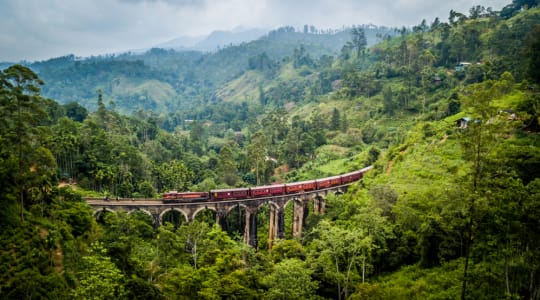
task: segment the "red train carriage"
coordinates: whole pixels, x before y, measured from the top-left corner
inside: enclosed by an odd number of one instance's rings
[[[295,193],[299,193],[305,191],[309,191],[317,189],[316,185],[316,181],[314,180],[309,180],[311,181],[306,181],[289,183],[285,184],[286,193],[289,194]]]
[[[364,173],[372,169],[373,169],[373,165],[366,167],[360,170],[360,172]]]
[[[177,191],[170,191],[168,192],[163,194],[162,197],[164,201],[167,200],[168,200],[176,199],[176,197],[178,193]]]
[[[334,177],[330,177],[319,179],[316,180],[317,188],[318,189],[324,189],[332,187],[341,185],[342,184],[341,180],[341,176],[332,176]]]
[[[363,173],[360,171],[356,171],[352,172],[341,175],[342,183],[343,184],[347,184],[359,180],[363,177]]]
[[[179,193],[175,191],[171,191],[163,194],[163,203],[175,203],[192,202],[213,200],[215,201],[267,197],[285,194],[301,193],[305,191],[311,191],[319,189],[323,189],[351,183],[361,179],[364,173],[374,168],[370,166],[360,170],[336,176],[307,181],[288,183],[284,185],[273,185],[248,188],[225,189],[215,190],[208,192],[183,192]]]
[[[269,186],[262,186],[254,187],[250,188],[251,192],[251,197],[255,198],[260,197],[268,197],[276,195],[280,195],[285,194],[285,185],[271,185]]]
[[[373,168],[373,166],[369,166],[359,170],[344,174],[341,175],[342,179],[342,184],[344,184],[352,182],[357,181],[363,178],[363,174]]]
[[[250,196],[250,192],[249,188],[238,188],[236,189],[231,189],[211,190],[210,192],[210,196],[212,200],[218,200],[216,201],[223,200],[238,199],[242,199],[249,198]]]
[[[163,194],[163,203],[178,203],[185,202],[202,201],[206,201],[210,198],[208,192],[181,192],[171,191]]]

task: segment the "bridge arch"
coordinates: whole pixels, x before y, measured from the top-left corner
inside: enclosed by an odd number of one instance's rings
[[[136,209],[132,209],[127,212],[128,216],[129,215],[136,212],[142,212],[148,215],[153,218],[153,217],[152,213],[145,209],[137,208]]]
[[[112,209],[103,207],[105,208],[100,208],[93,211],[93,217],[97,219],[98,218],[100,217],[101,213],[105,212],[109,212],[116,213],[116,211]]]
[[[257,211],[261,209],[260,208],[266,205],[273,206],[275,209],[279,209],[281,207],[277,202],[270,200],[263,202],[257,205],[256,207]]]
[[[330,188],[318,191],[315,197],[322,198],[330,194],[336,195],[340,195],[345,193],[347,191],[347,187],[345,186],[340,186],[338,187]]]
[[[167,213],[171,211],[176,211],[185,217],[184,218],[185,222],[187,223],[189,222],[189,218],[187,213],[183,210],[179,208],[173,207],[169,208],[171,209],[166,209],[162,211],[159,215],[159,219],[158,220],[160,225],[163,219],[163,216]]]
[[[238,206],[244,208],[246,211],[250,209],[251,208],[247,205],[243,203],[238,203],[235,205],[229,206],[225,209],[227,216],[234,208],[235,210]]]
[[[104,221],[103,217],[105,213],[111,213],[117,215],[118,211],[115,210],[111,208],[104,207],[94,211],[93,216],[97,223],[98,222],[104,222]]]
[[[194,211],[193,212],[191,218],[191,220],[195,220],[196,216],[202,211],[207,210],[211,210],[215,212],[217,215],[218,211],[215,207],[211,206],[203,206],[198,208]]]
[[[348,190],[349,186],[348,185],[346,186],[347,185],[342,185],[337,188],[336,194],[340,194],[338,195],[345,194]]]
[[[293,206],[295,202],[300,203],[302,203],[303,199],[299,197],[292,197],[287,199],[286,199],[283,204],[283,208],[285,209],[292,201]]]

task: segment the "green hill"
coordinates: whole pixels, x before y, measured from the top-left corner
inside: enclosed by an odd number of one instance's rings
[[[97,109],[97,90],[101,90],[107,101],[113,101],[117,110],[126,114],[131,114],[140,108],[160,113],[183,107],[192,108],[200,105],[201,101],[206,101],[224,85],[240,76],[250,69],[249,61],[261,55],[266,55],[270,64],[277,66],[285,59],[293,55],[295,49],[302,47],[311,57],[336,56],[350,37],[350,29],[331,32],[295,32],[292,28],[284,27],[271,32],[267,36],[251,42],[228,46],[215,52],[207,53],[192,51],[180,51],[157,49],[152,49],[142,54],[134,54],[130,53],[81,59],[72,55],[29,64],[47,84],[43,87],[42,94],[63,103],[76,101],[90,110]],[[381,39],[376,36],[392,35],[393,31],[385,27],[364,26],[367,40],[372,44]],[[146,93],[147,89],[140,89],[141,85],[152,85],[158,82],[162,83],[153,89],[157,93]],[[124,86],[124,91],[117,93],[118,82],[134,82],[129,86]],[[163,87],[169,85],[173,91]]]
[[[537,1],[514,0],[499,13],[476,5],[466,15],[452,11],[448,22],[423,22],[395,36],[386,36],[377,43],[368,42],[376,33],[369,28],[355,28],[345,33],[299,33],[285,27],[259,40],[225,48],[213,53],[183,52],[153,49],[145,53],[81,59],[69,56],[31,64],[32,69],[16,64],[0,72],[0,108],[4,116],[0,123],[0,193],[1,199],[0,298],[191,299],[195,298],[402,299],[538,299],[540,288],[540,182],[537,174],[540,167],[540,11]],[[97,222],[80,196],[137,198],[155,197],[169,190],[194,191],[272,184],[326,177],[370,166],[375,167],[343,195],[325,195],[326,214],[306,217],[301,238],[292,239],[293,204],[284,207],[285,239],[267,244],[270,203],[262,205],[257,213],[259,247],[255,249],[242,244],[246,211],[241,205],[229,212],[224,227],[215,226],[217,215],[209,208],[185,225],[172,209],[164,217],[166,224],[154,229],[151,218],[143,214],[102,214]]]

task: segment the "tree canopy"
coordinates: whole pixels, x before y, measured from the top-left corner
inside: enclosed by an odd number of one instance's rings
[[[0,72],[0,203],[0,241],[0,298],[111,299],[476,299],[487,298],[538,299],[540,284],[540,224],[539,137],[538,34],[540,11],[535,1],[514,1],[499,12],[476,5],[467,14],[451,11],[448,22],[438,19],[395,31],[358,25],[347,31],[326,32],[305,25],[303,33],[284,26],[260,40],[205,54],[153,49],[146,53],[79,59],[72,57],[7,67]],[[283,207],[284,239],[249,247],[243,241],[246,221],[257,224],[259,242],[270,236],[271,203],[263,203],[256,213],[239,206],[225,213],[210,205],[192,221],[174,210],[164,213],[161,224],[143,212],[93,212],[83,197],[149,198],[159,203],[163,192],[245,187],[309,180],[345,173],[374,165],[362,180],[337,195],[322,195],[325,214],[314,214],[315,202],[304,203],[302,236],[291,237],[296,199]]]

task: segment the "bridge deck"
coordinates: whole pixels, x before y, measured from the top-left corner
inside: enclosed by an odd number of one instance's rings
[[[325,194],[330,191],[340,190],[347,187],[352,183],[319,190],[308,191],[300,193],[296,193],[276,195],[269,197],[263,197],[239,199],[232,199],[217,201],[199,201],[187,202],[167,203],[163,203],[162,199],[154,198],[124,198],[104,200],[103,198],[89,197],[82,198],[91,206],[101,206],[105,205],[110,206],[168,206],[172,207],[182,205],[199,205],[203,204],[214,205],[226,203],[230,204],[233,203],[241,203],[253,201],[269,201],[273,199],[284,198],[297,198],[308,195]]]

